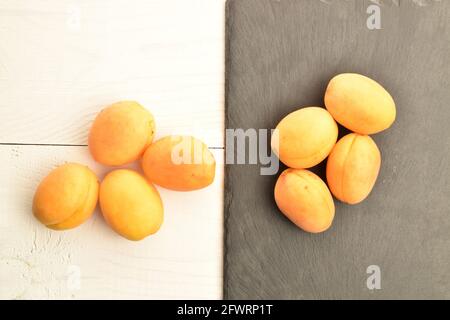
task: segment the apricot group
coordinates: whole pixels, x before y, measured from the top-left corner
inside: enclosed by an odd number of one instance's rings
[[[334,204],[332,195],[346,204],[357,204],[364,200],[371,192],[377,179],[381,164],[381,154],[376,144],[368,134],[380,132],[390,127],[395,120],[396,110],[394,101],[390,94],[377,82],[363,75],[348,73],[335,76],[328,84],[324,99],[326,109],[315,107],[306,107],[288,114],[277,126],[272,139],[272,148],[282,162],[290,167],[279,176],[275,186],[274,195],[276,203],[281,212],[300,228],[307,232],[316,233],[325,231],[331,226],[334,215]],[[328,185],[317,176],[306,169],[314,166],[323,161],[327,156],[326,177]],[[338,130],[336,122],[352,131],[337,142]]]
[[[188,191],[200,189],[209,186],[215,179],[215,159],[205,144],[196,138],[188,136],[171,136],[165,137],[152,144],[155,131],[155,124],[152,114],[135,101],[120,101],[105,108],[96,116],[89,133],[88,146],[91,154],[97,162],[110,166],[121,166],[140,159],[145,177],[137,172],[129,169],[116,169],[107,174],[100,185],[95,175],[88,167],[73,163],[65,164],[53,170],[40,184],[35,193],[33,204],[33,212],[37,219],[52,230],[63,230],[73,228],[83,223],[93,214],[98,200],[104,218],[111,228],[126,239],[137,241],[157,232],[163,223],[164,215],[163,203],[158,191],[152,183],[171,190]]]

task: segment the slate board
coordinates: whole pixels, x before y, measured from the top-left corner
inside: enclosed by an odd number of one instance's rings
[[[397,120],[389,130],[373,136],[382,153],[382,166],[378,180],[370,196],[361,205],[349,206],[336,201],[336,215],[332,228],[323,234],[312,235],[298,229],[278,211],[273,198],[273,189],[277,176],[260,176],[258,165],[226,165],[225,226],[224,297],[228,299],[381,299],[450,298],[450,7],[450,1],[381,1],[381,30],[369,30],[366,25],[368,6],[375,2],[356,0],[296,0],[236,0],[227,2],[226,128],[274,128],[282,117],[302,106],[323,104],[323,95],[330,77],[343,72],[362,73],[378,81],[392,93],[397,105]],[[381,290],[369,290],[366,285],[367,267],[375,264],[381,269]],[[323,163],[316,171],[323,177]]]

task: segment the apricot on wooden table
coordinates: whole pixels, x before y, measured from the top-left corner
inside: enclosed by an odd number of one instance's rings
[[[101,164],[112,166],[118,166],[130,163],[136,160],[141,156],[148,145],[152,142],[155,130],[155,125],[153,115],[139,104],[133,101],[121,101],[108,106],[99,113],[94,121],[90,130],[88,142],[90,151],[94,159]]]
[[[158,231],[163,222],[163,206],[161,198],[156,188],[142,176],[135,171],[127,169],[119,169],[110,172],[101,183],[100,188],[99,200],[102,213],[107,223],[119,234],[127,239],[135,241],[140,240]]]
[[[55,230],[62,230],[74,228],[86,221],[93,213],[97,204],[99,185],[96,175],[86,166],[75,163],[67,163],[56,168],[49,173],[42,181],[39,185],[35,193],[33,201],[33,212],[36,218],[42,223],[48,227]]]
[[[141,164],[146,177],[152,182],[165,188],[178,191],[190,191],[200,189],[209,185],[214,181],[215,173],[215,160],[207,145],[198,139],[191,136],[167,136],[151,144],[145,152]]]

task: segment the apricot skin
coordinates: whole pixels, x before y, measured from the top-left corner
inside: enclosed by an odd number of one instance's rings
[[[368,136],[352,133],[345,136],[339,140],[333,149],[328,159],[326,170],[327,181],[331,191],[336,198],[343,202],[350,204],[355,204],[364,200],[370,193],[376,181],[380,169],[381,161],[380,151],[374,141]]]
[[[126,238],[133,241],[138,241],[158,231],[163,222],[163,205],[159,194],[155,187],[137,172],[126,169],[119,169],[111,172],[105,177],[100,186],[100,191],[99,200],[102,213],[106,221],[117,233]]]
[[[108,106],[99,113],[94,121],[90,130],[88,142],[90,152],[95,160],[102,164],[112,166],[118,166],[130,163],[138,159],[143,153],[147,147],[152,142],[155,129],[154,119],[151,113],[136,102],[132,101],[121,101]]]
[[[214,181],[215,173],[215,160],[213,155],[205,144],[196,138],[188,136],[167,136],[155,142],[146,150],[142,159],[142,167],[146,177],[152,182],[165,188],[178,191],[190,191],[200,189],[209,185]],[[175,159],[174,156],[178,156],[186,160]]]
[[[296,225],[305,231],[312,233],[319,233],[328,229],[331,225],[334,218],[335,208],[332,196],[325,183],[316,175],[308,170],[300,169],[293,169],[289,168],[282,172],[276,183],[274,192],[275,200],[280,211]]]
[[[56,168],[49,173],[42,181],[39,185],[35,193],[33,201],[33,212],[36,218],[42,223],[48,227],[55,230],[62,230],[74,228],[86,221],[93,213],[97,204],[99,185],[96,175],[87,167],[76,163],[67,163]]]
[[[390,127],[395,120],[396,116],[396,110],[395,103],[391,95],[379,84],[375,81],[367,77],[357,74],[348,73],[335,76],[329,83],[326,91],[324,100],[327,109],[338,123],[354,132],[367,135],[376,133],[384,130]]]
[[[336,142],[338,135],[338,128],[336,123],[328,111],[323,108],[317,107],[306,107],[291,113],[281,120],[277,126],[271,142],[272,148],[282,162],[289,167],[294,168],[309,168],[314,166],[321,162],[326,158]]]

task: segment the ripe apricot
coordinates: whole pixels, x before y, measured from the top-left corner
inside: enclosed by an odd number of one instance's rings
[[[362,134],[373,134],[384,130],[391,126],[396,117],[396,109],[394,101],[390,94],[379,84],[375,81],[360,74],[348,73],[338,75],[331,79],[326,90],[324,101],[327,109],[338,123],[354,132]]]
[[[90,130],[88,143],[90,152],[95,160],[105,165],[118,166],[132,162],[138,159],[143,153],[148,145],[152,142],[154,134],[155,128],[154,120],[152,114],[139,104],[133,101],[122,101],[113,104],[105,108],[99,113],[94,121]]]
[[[374,141],[369,136],[352,133],[345,136],[339,140],[333,149],[328,159],[326,170],[327,181],[331,191],[336,198],[346,203],[353,204],[359,203],[367,197],[371,191],[376,181],[379,172],[381,161],[380,151]]]
[[[105,177],[100,186],[99,200],[102,213],[108,224],[120,235],[130,240],[137,241],[157,232],[162,224],[163,220],[163,205],[159,194],[155,187],[137,172],[127,169],[119,169],[111,172]]]
[[[334,218],[335,208],[332,196],[325,183],[315,174],[307,170],[301,169],[293,169],[289,168],[282,172],[276,183],[274,192],[275,200],[279,209],[296,225],[305,231],[313,233],[318,233],[327,230],[331,225]]]
[[[86,221],[93,213],[97,203],[99,184],[96,176],[88,167],[74,163],[67,163],[56,168],[49,173],[42,181],[39,185],[35,193],[33,201],[33,212],[36,218],[42,223],[48,227],[55,230],[62,230],[74,228]]]
[[[214,181],[215,173],[215,160],[213,155],[209,150],[206,144],[195,138],[190,136],[167,136],[155,142],[146,150],[142,159],[142,167],[146,177],[152,182],[165,188],[180,191],[189,191],[203,188],[209,185]]]
[[[309,168],[315,166],[326,158],[336,142],[338,135],[338,128],[336,123],[328,111],[323,108],[317,107],[306,107],[291,113],[281,120],[277,126],[271,141],[271,145],[273,150],[284,164],[292,168]]]

